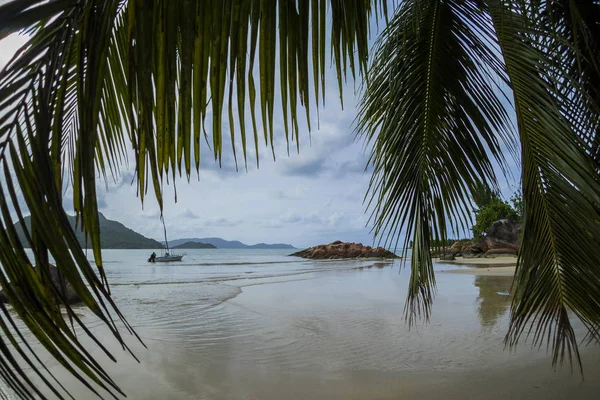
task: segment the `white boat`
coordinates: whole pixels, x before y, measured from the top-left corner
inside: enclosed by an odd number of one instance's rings
[[[168,255],[161,256],[157,256],[154,261],[155,262],[167,262],[182,261],[182,258],[187,254],[176,255],[167,253]]]
[[[186,254],[187,253],[179,254],[175,254],[162,250],[160,256],[156,256],[153,252],[154,258],[151,254],[150,258],[148,258],[148,262],[171,262],[182,261],[182,259]]]
[[[161,220],[163,223],[165,238],[165,248],[161,250],[161,255],[157,256],[155,252],[153,252],[147,261],[152,263],[159,262],[173,262],[182,261],[182,259],[187,253],[179,254],[175,254],[170,251],[166,233],[166,226],[164,225],[164,221],[161,216]]]

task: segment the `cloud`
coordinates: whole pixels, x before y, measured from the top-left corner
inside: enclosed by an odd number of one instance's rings
[[[108,206],[108,204],[106,200],[106,192],[98,192],[97,195],[97,206],[99,210],[102,210],[107,208]]]
[[[295,213],[289,213],[284,216],[280,218],[280,222],[286,224],[292,223],[296,223],[302,221],[303,221],[303,217]]]
[[[349,131],[351,121],[344,118],[340,121],[334,121],[324,118],[325,121],[321,124],[321,130],[311,135],[311,144],[308,146],[301,146],[300,154],[296,154],[292,153],[288,158],[279,159],[277,169],[280,174],[285,176],[316,177],[323,175],[335,168],[336,155],[346,152],[348,148],[355,147],[353,136]]]
[[[337,226],[344,216],[344,213],[342,212],[337,212],[329,216],[328,221],[328,225],[331,226]]]
[[[210,218],[203,221],[202,223],[207,226],[216,227],[234,227],[239,225],[242,221],[238,220],[234,220],[222,217],[218,217],[220,218]]]
[[[179,217],[187,219],[199,219],[200,217],[193,212],[188,208],[186,208],[183,212],[178,215]]]
[[[260,220],[255,224],[258,226],[269,229],[281,229],[286,227],[285,224],[280,223],[268,220]]]
[[[309,140],[308,127],[303,117],[304,111],[299,109],[300,154],[295,151],[295,143],[290,142],[290,155],[283,133],[283,115],[277,108],[274,117],[274,150],[277,162],[273,162],[270,146],[265,146],[262,136],[262,122],[258,111],[260,170],[256,169],[256,158],[248,103],[246,109],[248,138],[247,147],[248,173],[245,168],[239,127],[235,130],[235,142],[239,172],[235,167],[228,118],[223,119],[223,150],[221,167],[214,159],[210,123],[207,127],[210,144],[201,139],[200,173],[198,180],[192,156],[192,175],[189,183],[177,175],[177,202],[174,195],[172,178],[164,182],[163,198],[165,218],[169,239],[201,235],[237,239],[247,243],[268,242],[287,242],[299,247],[331,242],[335,239],[372,243],[370,228],[365,226],[367,219],[363,198],[367,190],[372,169],[364,171],[370,150],[354,137],[352,124],[357,114],[357,98],[350,82],[344,89],[344,110],[340,106],[335,68],[325,70],[327,82],[326,88],[327,106],[320,110],[320,128],[317,130],[316,114],[312,108],[312,132]],[[116,180],[109,178],[106,184],[100,179],[98,186],[99,205],[107,218],[118,221],[148,237],[163,240],[163,231],[159,209],[151,186],[143,203],[136,197],[135,162],[132,150],[128,150],[129,165],[122,167]],[[27,40],[21,36],[12,35],[0,42],[0,67],[11,58],[13,53]],[[66,209],[72,208],[72,193],[64,196]],[[281,104],[277,87],[275,103]],[[519,177],[519,170],[515,167],[515,179]],[[508,186],[502,193],[513,192]],[[207,122],[213,117],[207,114]]]
[[[337,212],[330,214],[320,215],[317,213],[313,212],[306,215],[300,215],[296,213],[289,213],[281,217],[279,220],[279,225],[290,225],[288,224],[311,226],[321,227],[322,226],[334,227],[340,224],[343,220],[345,214],[342,212]]]
[[[284,175],[291,176],[295,176],[316,177],[320,175],[324,172],[325,168],[325,158],[312,158],[314,159],[302,160],[288,163],[283,166],[280,171]]]
[[[0,63],[0,71],[10,61],[16,51],[27,42],[27,37],[23,35],[17,34],[12,34],[1,40]]]
[[[371,175],[373,171],[373,166],[369,162],[369,156],[366,154],[361,154],[354,159],[341,162],[338,166],[335,172],[336,178],[342,178],[354,175]]]
[[[146,219],[155,220],[159,220],[160,218],[160,210],[148,211],[143,210],[137,215],[140,217]]]

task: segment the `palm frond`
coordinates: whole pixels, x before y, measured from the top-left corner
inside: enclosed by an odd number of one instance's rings
[[[596,2],[557,1],[548,3],[539,10],[539,19],[548,32],[544,44],[547,56],[552,58],[551,62],[554,67],[545,71],[550,84],[559,95],[558,103],[562,113],[568,120],[572,128],[582,139],[589,148],[589,152],[600,167],[600,13],[600,4]]]
[[[374,168],[369,198],[375,235],[386,244],[396,246],[404,233],[404,249],[412,240],[411,274],[406,312],[409,320],[418,315],[429,317],[435,286],[430,248],[433,240],[447,239],[452,230],[467,228],[472,208],[469,201],[470,193],[480,181],[496,189],[496,178],[490,157],[505,165],[501,145],[515,149],[507,113],[497,94],[501,87],[496,83],[505,80],[503,68],[494,49],[496,43],[489,19],[479,1],[429,1],[404,1],[378,41],[361,104],[357,131],[375,144],[370,161]]]
[[[0,163],[5,179],[0,189],[0,282],[12,306],[29,331],[59,363],[96,393],[98,387],[115,396],[122,392],[79,341],[61,312],[62,294],[50,282],[48,261],[51,255],[63,277],[126,349],[116,316],[129,332],[133,332],[112,300],[103,269],[96,192],[96,175],[117,174],[131,144],[134,150],[139,194],[142,201],[150,185],[162,210],[163,181],[183,174],[190,179],[193,158],[197,170],[200,164],[200,139],[203,134],[212,138],[212,156],[220,162],[223,150],[222,134],[230,134],[233,146],[240,135],[246,163],[246,105],[250,110],[257,164],[260,128],[266,145],[274,146],[274,128],[276,63],[278,59],[283,108],[289,116],[284,125],[298,145],[298,99],[310,122],[311,101],[318,107],[324,103],[326,45],[329,38],[341,83],[348,71],[354,76],[366,70],[370,15],[388,12],[384,0],[353,0],[351,5],[337,0],[305,0],[290,2],[274,0],[185,0],[177,1],[107,0],[14,0],[0,6],[0,39],[17,32],[25,32],[30,38],[0,73]],[[69,394],[52,379],[28,344],[29,337],[15,323],[8,308],[2,307],[0,351],[0,375],[20,398],[44,397],[41,389],[34,386],[9,348],[9,343],[58,398]],[[74,207],[79,224],[92,244],[97,273],[85,257],[63,209],[62,193],[68,185],[72,186]],[[28,257],[14,227],[15,222],[21,225],[34,256]],[[67,317],[102,346],[68,305]],[[31,213],[31,228],[24,225],[23,214]],[[222,121],[227,99],[228,124]],[[25,207],[18,202],[18,189],[25,200]],[[260,107],[260,119],[256,114],[256,104]]]
[[[575,84],[569,77],[570,66],[552,55],[552,51],[569,44],[555,26],[536,23],[547,10],[529,2],[490,1],[490,10],[505,62],[512,89],[521,143],[524,214],[524,227],[521,251],[518,262],[510,327],[506,339],[508,345],[515,346],[524,333],[533,334],[533,344],[551,346],[554,364],[568,356],[570,362],[573,355],[581,368],[576,338],[568,315],[573,312],[587,327],[592,338],[599,339],[600,307],[600,253],[596,251],[600,238],[598,204],[600,193],[595,163],[590,155],[587,137],[592,136],[589,111],[581,120],[581,112],[585,109],[570,90],[557,89],[557,86]],[[583,85],[576,92],[582,93]]]

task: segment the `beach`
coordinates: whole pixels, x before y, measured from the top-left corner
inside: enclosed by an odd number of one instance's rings
[[[463,274],[483,276],[493,276],[512,277],[515,273],[517,258],[513,256],[499,256],[501,257],[489,258],[464,258],[460,257],[450,261],[438,261],[439,264],[444,265],[451,265],[468,267],[470,268],[461,268],[442,270],[443,273]]]
[[[282,253],[263,253],[261,257],[231,252],[228,264],[219,264],[194,252],[186,264],[171,266],[130,265],[138,254],[114,252],[113,263],[106,264],[116,302],[143,340],[146,348],[130,336],[125,339],[141,362],[137,363],[108,336],[106,330],[82,309],[81,315],[119,360],[113,364],[96,349],[93,353],[131,399],[358,399],[567,399],[596,399],[600,385],[600,349],[596,346],[581,348],[586,377],[585,383],[577,372],[572,375],[567,365],[553,372],[550,355],[523,342],[514,352],[504,348],[503,340],[508,324],[511,277],[440,272],[448,270],[468,270],[460,265],[436,264],[437,291],[430,322],[421,321],[410,329],[403,317],[408,275],[400,260],[315,262],[288,258]],[[66,381],[76,400],[94,397],[48,357],[49,370]],[[583,327],[576,323],[576,331],[581,335]]]

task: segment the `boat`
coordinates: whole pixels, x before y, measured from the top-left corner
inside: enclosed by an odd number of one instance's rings
[[[155,257],[154,261],[148,260],[150,262],[169,262],[182,261],[182,258],[187,254],[185,253],[178,255],[167,252],[163,255]]]
[[[157,256],[155,252],[153,252],[147,261],[152,263],[159,262],[175,262],[182,261],[182,259],[187,253],[180,254],[176,254],[172,252],[169,248],[166,232],[166,227],[164,224],[164,220],[160,217],[163,223],[165,238],[165,248],[161,249],[161,255]]]
[[[168,247],[165,249],[161,250],[161,255],[159,256],[155,255],[153,252],[154,258],[151,254],[150,258],[148,258],[148,262],[173,262],[182,261],[182,258],[186,255],[188,255],[186,253],[180,254],[176,254],[169,251]]]

